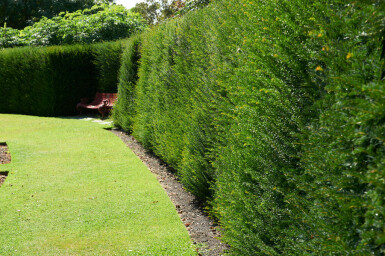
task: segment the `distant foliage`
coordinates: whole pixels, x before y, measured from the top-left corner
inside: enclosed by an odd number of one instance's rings
[[[21,45],[19,35],[20,34],[19,30],[8,27],[2,27],[4,28],[0,28],[0,47],[7,48],[12,47],[19,46]]]
[[[110,41],[128,37],[137,32],[143,31],[146,26],[139,14],[133,13],[119,5],[96,5],[89,9],[81,10],[72,13],[64,12],[50,19],[44,17],[38,22],[17,32],[16,30],[5,27],[0,28],[0,47],[26,46],[24,45],[38,46],[59,45],[79,43],[84,44],[106,41]]]
[[[148,24],[155,24],[166,21],[167,19],[182,15],[188,12],[203,8],[209,4],[212,0],[174,0],[170,1],[166,0],[144,0],[136,4],[134,8],[132,8],[133,11],[141,14]]]
[[[137,46],[130,44],[124,54],[119,91],[131,96],[119,104],[128,108],[116,108],[114,114],[115,122],[120,126],[131,131],[135,137],[174,168],[187,189],[206,201],[224,229],[223,240],[231,245],[232,255],[381,255],[385,253],[385,184],[385,143],[385,83],[385,5],[379,0],[358,1],[322,0],[313,1],[297,0],[248,1],[244,0],[223,1],[217,0],[199,11],[189,12],[181,18],[164,23],[141,35],[138,81],[135,73],[137,62]]]
[[[183,6],[177,13],[180,15],[182,15],[188,12],[193,11],[206,7],[212,0],[186,0],[183,5]]]

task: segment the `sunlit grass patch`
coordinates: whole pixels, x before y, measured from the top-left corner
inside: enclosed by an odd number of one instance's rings
[[[104,129],[109,126],[90,121],[13,115],[0,115],[0,140],[7,141],[13,162],[7,165],[8,176],[0,190],[0,255],[194,255],[194,249],[190,239],[171,202],[155,178],[144,165],[125,145],[118,137]],[[0,172],[5,168],[0,165]]]

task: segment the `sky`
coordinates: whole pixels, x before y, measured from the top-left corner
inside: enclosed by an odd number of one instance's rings
[[[128,9],[129,9],[135,6],[135,4],[140,2],[144,2],[146,0],[115,0],[116,5],[117,4],[120,4],[127,8]]]

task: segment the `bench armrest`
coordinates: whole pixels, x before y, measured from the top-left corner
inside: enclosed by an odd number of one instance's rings
[[[110,101],[108,99],[104,99],[106,100],[103,100],[103,106],[109,106]]]

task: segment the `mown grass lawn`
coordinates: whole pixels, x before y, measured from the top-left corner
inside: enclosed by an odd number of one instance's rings
[[[186,230],[179,218],[172,203],[153,175],[119,138],[104,129],[107,126],[88,121],[60,118],[48,118],[28,116],[0,114],[0,141],[6,141],[12,157],[11,164],[0,165],[0,171],[10,171],[6,181],[0,188],[0,255],[195,255],[194,248]]]

